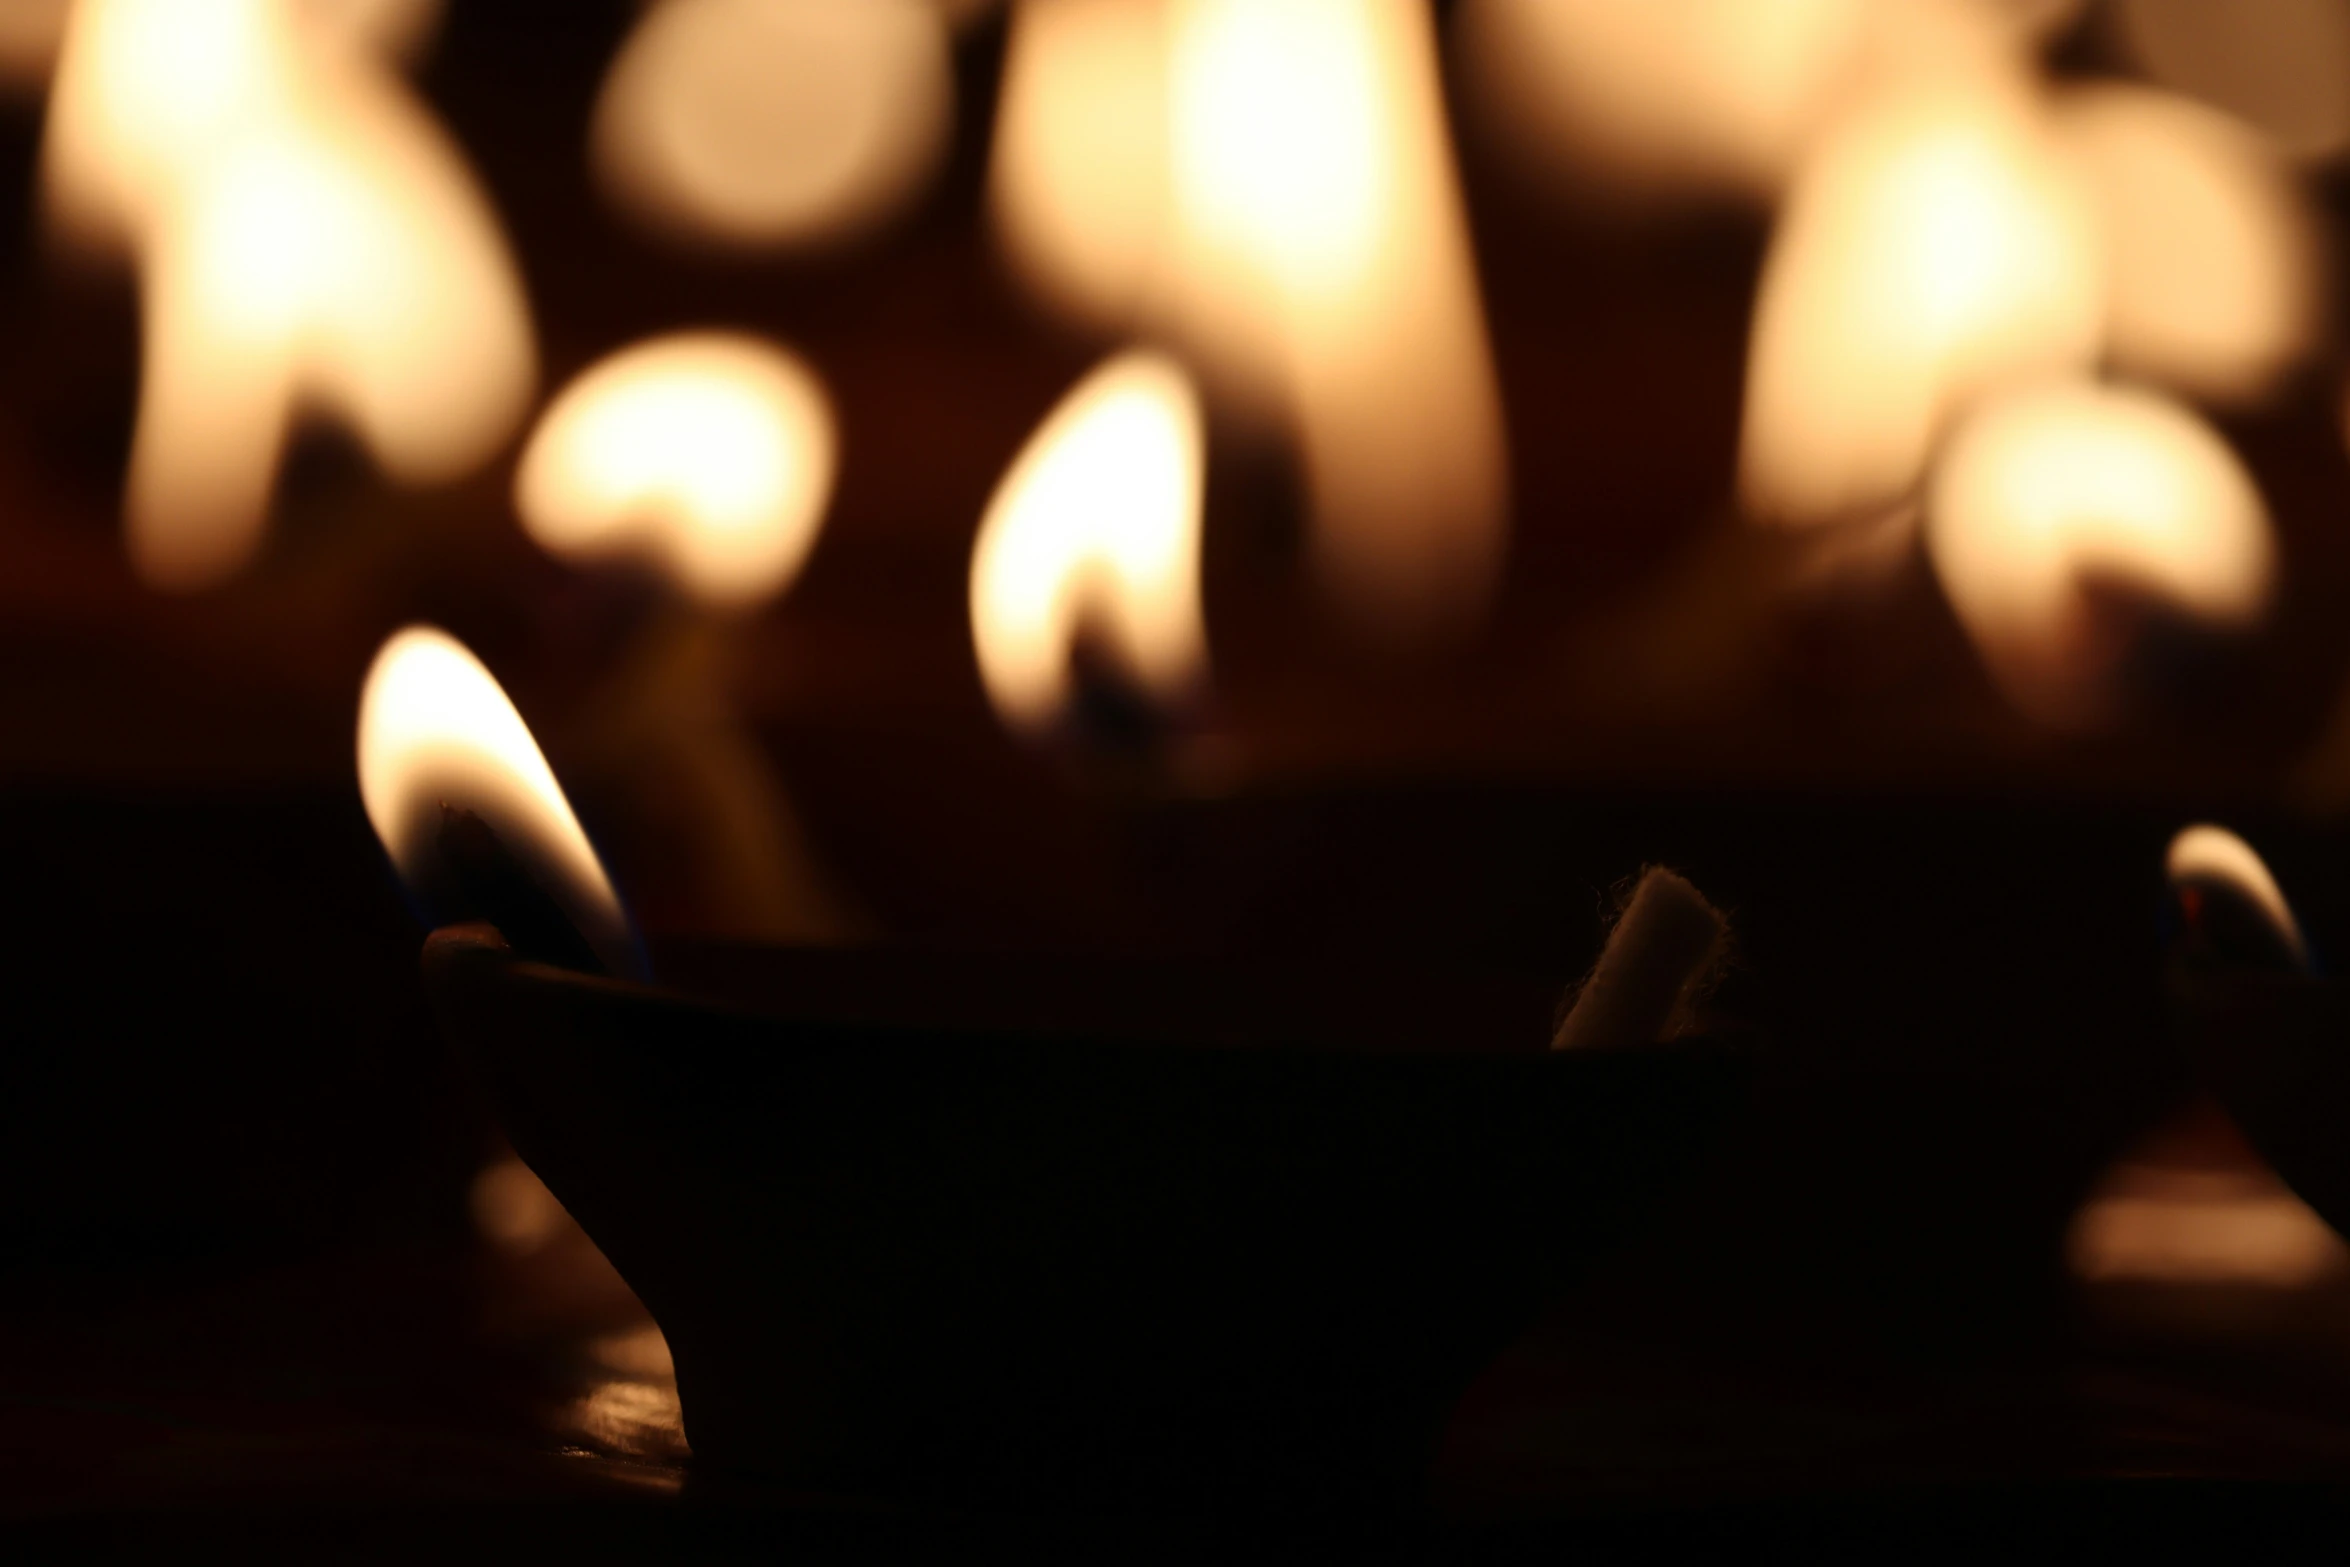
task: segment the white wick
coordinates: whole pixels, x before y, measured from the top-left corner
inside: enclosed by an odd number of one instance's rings
[[[1713,978],[1727,949],[1728,921],[1682,876],[1661,867],[1649,867],[1643,873],[1568,1015],[1560,1023],[1551,1042],[1554,1051],[1640,1047],[1682,1031],[1690,1004]]]

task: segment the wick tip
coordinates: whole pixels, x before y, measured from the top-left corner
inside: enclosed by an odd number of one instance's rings
[[[1552,1049],[1635,1048],[1687,1031],[1695,1005],[1716,978],[1728,951],[1729,921],[1686,877],[1659,865],[1645,868],[1623,907],[1594,968],[1577,990],[1574,1004],[1553,1035]]]

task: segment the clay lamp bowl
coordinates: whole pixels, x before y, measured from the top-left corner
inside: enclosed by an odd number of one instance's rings
[[[485,924],[434,932],[423,965],[441,1026],[480,1076],[510,1141],[615,1263],[668,1335],[696,1465],[833,1496],[1232,1508],[1389,1508],[1412,1503],[1447,1412],[1477,1372],[1552,1300],[1633,1235],[1694,1176],[1748,1100],[1748,1065],[1735,1050],[1700,1041],[1629,1051],[1551,1052],[1541,1010],[1498,1038],[1495,1011],[1384,976],[1331,980],[1169,964],[961,959],[907,952],[737,952],[704,967],[691,995],[525,960]]]

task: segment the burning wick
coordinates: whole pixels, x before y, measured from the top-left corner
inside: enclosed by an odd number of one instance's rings
[[[535,960],[638,978],[645,968],[635,932],[599,858],[523,719],[494,677],[462,644],[435,628],[413,625],[389,637],[369,672],[360,702],[356,753],[361,795],[370,822],[414,899],[439,924],[454,918],[489,918],[516,950]]]
[[[491,827],[475,812],[443,801],[438,842],[441,856],[467,903],[505,938],[510,948],[528,960],[601,975],[610,970],[560,907],[522,866]]]
[[[2306,942],[2290,906],[2265,862],[2242,838],[2224,828],[2206,824],[2188,827],[2174,838],[2166,856],[2166,871],[2181,918],[2188,947],[2202,955],[2231,965],[2281,972],[2306,973],[2310,967]]]
[[[1647,867],[1623,908],[1592,971],[1580,987],[1573,1007],[1554,1032],[1552,1050],[1635,1048],[1685,1032],[1694,1004],[1716,977],[1728,948],[1729,922],[1688,880],[1667,868]]]
[[[1009,727],[1041,735],[1064,723],[1122,741],[1151,735],[1159,718],[1189,703],[1206,684],[1207,653],[1200,580],[1205,433],[1200,399],[1186,370],[1156,351],[1128,351],[1106,361],[1070,391],[1040,425],[997,485],[974,543],[969,580],[970,619],[977,663],[990,702]]]

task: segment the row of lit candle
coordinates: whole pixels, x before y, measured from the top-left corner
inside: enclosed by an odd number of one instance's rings
[[[1633,171],[1698,170],[1780,208],[1757,299],[1739,469],[1748,513],[1812,530],[1913,515],[1956,615],[2017,704],[2057,724],[2096,721],[2113,705],[2084,580],[2117,579],[2216,629],[2251,626],[2274,594],[2275,551],[2258,489],[2189,399],[2234,404],[2268,395],[2304,360],[2322,322],[2316,222],[2278,153],[2222,114],[2150,87],[2050,88],[2034,53],[2067,7],[1974,0],[1807,0],[1644,7],[1481,0],[1459,18],[1469,82],[1502,119]],[[1207,667],[1197,588],[1202,401],[1287,428],[1301,453],[1319,575],[1359,623],[1409,637],[1473,621],[1503,562],[1508,463],[1427,8],[1401,0],[1057,0],[1013,9],[989,186],[999,238],[1038,295],[1106,336],[1166,343],[1175,357],[1118,360],[1052,418],[983,525],[971,572],[977,658],[1000,711],[1026,725],[1058,708],[1076,627],[1101,628],[1156,700],[1177,699]],[[62,23],[43,154],[47,208],[62,234],[136,258],[147,356],[125,500],[134,561],[158,585],[212,584],[252,558],[292,421],[318,411],[348,424],[394,480],[437,483],[492,459],[527,418],[538,373],[526,302],[494,213],[397,66],[430,28],[432,8],[409,0],[80,0]],[[942,144],[950,23],[974,10],[915,0],[660,0],[613,61],[589,140],[623,207],[730,244],[829,243],[904,205]],[[713,333],[626,346],[559,392],[524,445],[516,507],[530,533],[558,554],[647,557],[700,601],[742,607],[774,596],[815,542],[839,448],[818,373],[784,346]]]

